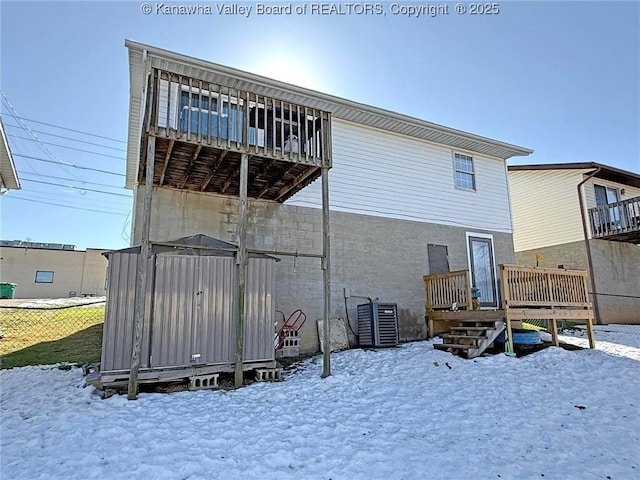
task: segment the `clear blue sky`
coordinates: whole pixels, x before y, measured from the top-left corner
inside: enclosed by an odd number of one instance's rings
[[[499,2],[499,15],[457,15],[451,2],[448,15],[414,18],[392,14],[387,2],[384,16],[346,15],[256,15],[255,8],[249,17],[217,14],[217,2],[199,2],[211,7],[213,15],[163,15],[155,12],[158,2],[150,1],[154,10],[149,16],[141,13],[142,2],[1,2],[1,88],[28,128],[20,124],[2,98],[2,113],[23,188],[1,198],[1,238],[75,244],[79,247],[119,248],[128,245],[130,192],[123,189],[124,177],[56,165],[33,159],[49,159],[124,174],[129,82],[126,38],[257,73],[533,149],[536,153],[524,159],[512,159],[509,164],[596,161],[639,173],[640,169],[640,4],[636,2]],[[89,136],[38,123],[31,120],[106,137]],[[118,196],[92,192],[87,189],[108,191]],[[402,5],[425,5],[417,1]],[[46,185],[33,180],[64,185]]]

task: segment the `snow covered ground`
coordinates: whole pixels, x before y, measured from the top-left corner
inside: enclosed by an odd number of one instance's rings
[[[1,479],[173,479],[177,480],[232,479],[455,479],[640,479],[640,333],[598,332],[598,350],[568,351],[554,347],[516,360],[503,355],[466,360],[432,349],[432,342],[418,342],[387,350],[354,350],[333,354],[333,376],[321,380],[321,361],[312,358],[285,376],[285,382],[254,384],[236,391],[203,391],[166,394],[141,394],[134,403],[119,395],[103,401],[85,387],[80,369],[65,371],[52,367],[26,367],[1,372]]]

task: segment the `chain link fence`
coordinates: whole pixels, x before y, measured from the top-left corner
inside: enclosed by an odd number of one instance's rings
[[[10,306],[0,306],[0,368],[8,368],[20,366],[62,363],[76,363],[81,364],[99,361],[101,352],[102,328],[105,312],[105,301],[94,302],[72,305],[43,304],[36,302],[32,304],[26,303]]]

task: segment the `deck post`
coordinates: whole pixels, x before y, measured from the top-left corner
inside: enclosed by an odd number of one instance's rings
[[[155,137],[149,135],[147,143],[144,199],[141,234],[141,250],[138,259],[136,289],[134,309],[135,324],[134,329],[134,343],[132,352],[130,372],[128,386],[128,399],[133,400],[137,399],[138,378],[143,331],[146,315],[146,298],[148,282],[148,264],[151,256],[150,227],[153,186],[155,151]]]
[[[550,319],[551,327],[552,341],[554,346],[559,347],[559,342],[557,328],[557,320],[555,316]]]
[[[595,349],[596,345],[595,344],[595,340],[593,326],[593,322],[591,317],[588,317],[586,323],[589,342],[589,345],[591,349]]]
[[[238,310],[236,328],[235,376],[234,378],[235,388],[240,388],[243,384],[243,357],[245,314],[245,292],[247,272],[247,258],[246,235],[247,212],[248,170],[249,156],[245,153],[241,154],[240,175],[240,195],[239,208],[238,231],[237,276]]]
[[[322,262],[324,293],[324,307],[323,318],[324,336],[323,367],[322,378],[330,377],[330,354],[331,350],[330,339],[330,323],[329,319],[330,303],[330,226],[328,173],[329,167],[323,165],[321,169],[322,187],[322,218],[323,240],[323,253]]]
[[[505,265],[501,265],[500,268],[502,295],[502,306],[504,313],[507,333],[508,352],[514,353],[514,345],[513,341],[511,320],[509,310],[509,303],[511,299],[510,285],[508,279],[508,273]]]

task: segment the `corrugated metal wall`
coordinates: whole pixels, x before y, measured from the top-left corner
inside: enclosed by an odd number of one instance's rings
[[[154,272],[153,291],[154,296],[152,322],[145,325],[141,363],[141,367],[159,368],[198,364],[233,363],[235,359],[235,339],[237,307],[236,269],[235,258],[211,256],[157,255],[153,270],[153,260],[149,271]],[[129,370],[133,340],[135,286],[138,253],[116,253],[109,257],[109,287],[102,348],[102,371]],[[248,263],[248,275],[246,293],[245,361],[273,360],[275,260],[270,258],[249,258]],[[152,293],[151,289],[147,295],[148,307]]]
[[[267,258],[248,258],[248,275],[245,294],[246,318],[244,342],[244,359],[253,361],[274,359],[274,347],[273,342],[275,329],[274,324],[275,300],[275,260]]]
[[[102,346],[101,370],[106,371],[127,369],[130,367],[134,333],[134,308],[137,273],[137,267],[138,255],[134,253],[114,253],[109,256],[107,297]],[[143,341],[141,351],[140,364],[141,368],[148,368],[149,347],[148,342]],[[153,273],[153,263],[151,259],[147,270]],[[145,324],[144,338],[148,338],[147,334],[149,326]],[[150,288],[147,294],[147,308],[149,308]]]

